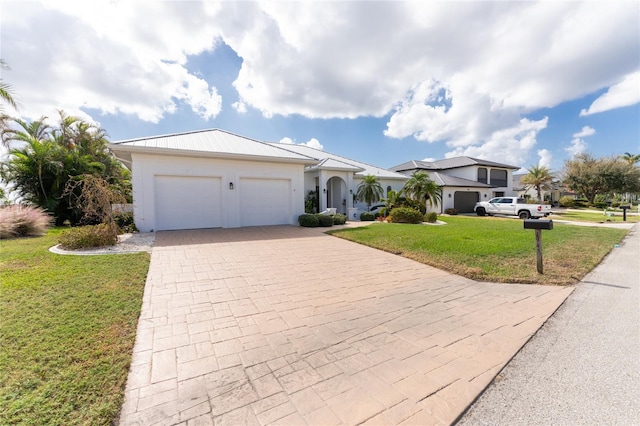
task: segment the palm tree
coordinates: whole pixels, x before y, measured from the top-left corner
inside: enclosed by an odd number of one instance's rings
[[[620,156],[621,159],[627,162],[631,165],[635,165],[636,163],[640,162],[640,154],[635,154],[635,155],[625,151],[624,155]]]
[[[403,188],[404,192],[410,197],[424,204],[425,212],[427,205],[427,201],[429,201],[429,205],[432,206],[437,205],[441,200],[441,188],[432,180],[431,180],[426,172],[418,171],[412,175],[410,179],[405,184]]]
[[[527,189],[532,188],[536,189],[538,202],[542,203],[542,191],[551,189],[551,185],[553,180],[553,176],[548,168],[545,166],[536,165],[528,169],[528,174],[522,178],[521,182],[525,184]]]
[[[371,204],[380,200],[384,192],[382,187],[379,182],[377,177],[373,175],[367,175],[363,177],[362,182],[358,185],[356,195],[356,199],[360,201],[364,201],[367,205],[367,210],[370,210]]]
[[[5,113],[4,108],[4,104],[7,104],[15,110],[17,110],[18,106],[17,102],[13,96],[11,86],[3,82],[0,77],[0,100],[3,102],[0,102],[0,132],[2,135],[2,141],[3,145],[8,146],[5,142],[4,133],[10,128],[9,124],[10,116]],[[8,69],[9,68],[4,61],[0,58],[0,68]]]
[[[385,216],[389,215],[389,214],[393,208],[400,207],[405,199],[403,195],[403,190],[397,191],[391,191],[393,190],[387,192],[387,198],[383,199],[385,206],[380,212]]]

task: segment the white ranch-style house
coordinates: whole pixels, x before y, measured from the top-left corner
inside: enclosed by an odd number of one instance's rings
[[[206,130],[120,141],[109,144],[109,149],[132,171],[133,209],[136,226],[143,232],[166,230],[209,228],[217,227],[228,228],[265,225],[296,224],[298,216],[304,213],[306,195],[312,190],[319,193],[319,211],[333,209],[337,212],[348,214],[350,220],[359,219],[359,209],[365,210],[364,204],[355,202],[354,195],[363,176],[369,174],[377,175],[385,191],[401,189],[407,179],[405,175],[366,164],[304,146],[262,142],[218,129]]]
[[[513,196],[513,171],[521,168],[515,166],[464,156],[430,162],[414,160],[391,167],[390,170],[410,176],[417,171],[424,171],[442,189],[442,201],[438,206],[428,207],[429,211],[443,212],[449,208],[454,208],[460,213],[472,213],[476,202],[502,196]]]

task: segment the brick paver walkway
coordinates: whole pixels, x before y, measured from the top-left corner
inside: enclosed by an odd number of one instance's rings
[[[120,423],[124,425],[260,425],[451,424],[570,293],[572,288],[478,283],[396,256],[297,226],[164,232],[158,234],[153,252]]]

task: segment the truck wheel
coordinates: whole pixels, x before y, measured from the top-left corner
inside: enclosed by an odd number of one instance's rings
[[[518,213],[520,214],[518,215],[520,219],[529,219],[530,217],[530,213],[528,211],[524,210]]]
[[[486,212],[484,208],[480,207],[476,209],[477,216],[485,216],[485,214]]]

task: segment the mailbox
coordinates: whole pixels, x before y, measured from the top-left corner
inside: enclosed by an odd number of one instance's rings
[[[527,220],[524,220],[524,229],[533,229],[548,230],[552,230],[553,228],[553,221],[551,220],[529,219],[525,219]]]

